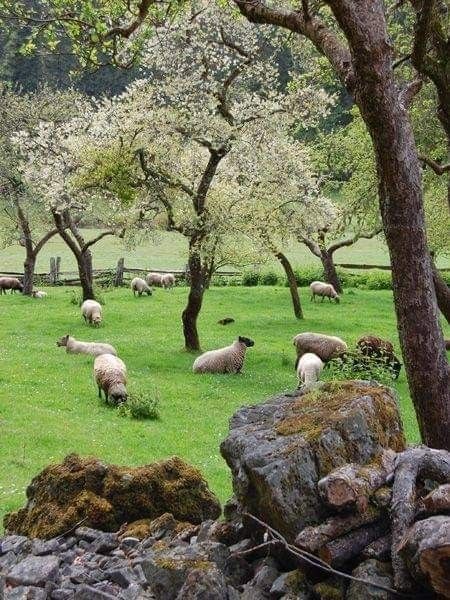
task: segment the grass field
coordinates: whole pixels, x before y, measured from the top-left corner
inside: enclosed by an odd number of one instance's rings
[[[292,318],[287,289],[279,287],[241,288],[211,288],[207,293],[200,321],[202,347],[208,349],[228,344],[239,334],[254,338],[256,346],[248,351],[244,374],[240,376],[193,375],[191,371],[193,356],[184,351],[180,323],[180,314],[186,300],[187,288],[177,288],[170,292],[157,289],[153,297],[133,298],[127,288],[105,293],[104,322],[98,331],[83,324],[78,307],[70,302],[73,292],[70,288],[49,288],[46,300],[36,300],[18,295],[0,296],[2,326],[0,334],[1,370],[0,430],[1,442],[0,475],[0,514],[24,504],[25,486],[41,468],[71,452],[96,455],[108,461],[130,465],[146,463],[172,455],[179,455],[199,467],[222,501],[230,495],[230,474],[218,451],[219,443],[226,435],[230,416],[239,406],[260,402],[268,396],[296,386],[291,338],[296,332],[310,330],[340,335],[351,345],[362,334],[372,332],[392,340],[398,348],[391,293],[355,290],[345,295],[340,305],[304,303],[306,320],[298,323]],[[159,421],[137,421],[122,417],[98,401],[92,379],[92,358],[80,355],[69,355],[55,344],[57,338],[67,332],[79,339],[107,341],[114,344],[128,367],[131,386],[156,386],[161,396],[160,417]],[[396,386],[399,393],[406,432],[410,442],[419,440],[403,370]],[[232,315],[237,322],[227,327],[217,325],[216,320]],[[300,290],[305,300],[307,291]]]
[[[94,248],[94,268],[114,268],[119,258],[125,257],[125,266],[148,269],[180,269],[185,267],[187,254],[187,244],[185,238],[176,233],[159,233],[153,242],[149,241],[140,245],[134,249],[126,248],[119,238],[109,237],[103,238]],[[361,238],[353,247],[339,249],[335,254],[335,261],[344,263],[389,265],[389,256],[385,244],[379,239],[366,240]],[[55,235],[46,245],[38,256],[37,267],[37,272],[49,272],[49,260],[51,256],[61,256],[61,271],[75,271],[76,264],[70,251],[61,239]],[[19,245],[0,250],[0,271],[23,271],[24,250]],[[285,250],[294,266],[318,264],[319,260],[304,246],[300,244],[294,244]],[[450,267],[450,258],[442,258],[437,261],[439,267]],[[95,236],[96,230],[85,231],[87,240]],[[279,263],[275,260],[270,265],[281,271]]]

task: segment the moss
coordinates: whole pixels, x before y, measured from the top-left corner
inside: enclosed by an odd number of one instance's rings
[[[85,518],[85,524],[106,531],[117,531],[123,523],[139,523],[134,527],[140,536],[146,536],[146,519],[150,521],[170,511],[174,529],[177,521],[197,524],[208,518],[217,518],[221,512],[219,502],[209,489],[200,472],[177,457],[136,468],[129,468],[106,464],[93,457],[82,458],[77,455],[68,455],[61,464],[48,466],[32,481],[27,491],[28,503],[26,507],[5,517],[4,523],[7,531],[35,537],[48,538],[58,535],[69,529],[79,521]]]
[[[206,560],[194,559],[184,559],[160,558],[156,558],[154,561],[158,566],[164,569],[170,570],[174,570],[187,569],[185,570],[198,569],[207,570],[213,567],[212,563]]]
[[[314,591],[317,596],[321,600],[342,600],[344,596],[342,587],[332,583],[325,582],[321,582],[314,586]]]

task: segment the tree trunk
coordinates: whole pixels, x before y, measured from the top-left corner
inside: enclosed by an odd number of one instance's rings
[[[422,438],[430,447],[450,449],[450,392],[449,367],[445,352],[443,336],[439,326],[436,301],[426,237],[420,169],[413,134],[407,113],[400,101],[398,88],[393,77],[391,47],[387,33],[383,1],[361,0],[357,3],[347,0],[330,0],[329,3],[352,48],[352,62],[355,75],[354,90],[355,98],[372,138],[377,164],[380,205],[385,236],[391,257],[394,298],[400,339],[410,391],[416,412]]]
[[[27,248],[26,260],[25,258],[24,265],[23,290],[23,295],[31,295],[33,289],[34,281],[34,275],[36,260],[36,256],[34,252],[29,252]]]
[[[287,279],[290,291],[293,306],[294,314],[297,319],[304,319],[303,315],[295,274],[289,261],[285,255],[278,251],[275,255],[281,264],[285,272]]]
[[[191,241],[191,246],[188,265],[190,274],[190,289],[187,304],[182,314],[183,331],[185,340],[185,348],[189,351],[200,351],[200,344],[197,326],[197,319],[201,309],[203,300],[204,290],[203,272],[200,257],[197,251],[192,250],[193,243]]]
[[[324,249],[321,249],[321,256],[320,256],[324,270],[324,276],[326,282],[331,284],[335,289],[337,293],[341,294],[343,290],[341,282],[337,273],[333,258],[333,254]]]
[[[434,287],[436,295],[438,306],[441,312],[449,324],[450,322],[450,289],[445,282],[436,266],[432,262],[432,267]]]
[[[93,283],[92,256],[91,252],[89,250],[85,250],[77,259],[80,281],[81,286],[82,290],[83,301],[90,299],[95,299]]]

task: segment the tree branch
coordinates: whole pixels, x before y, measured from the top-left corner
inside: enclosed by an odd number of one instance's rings
[[[116,231],[112,230],[108,230],[108,231],[103,232],[94,238],[85,243],[81,250],[83,252],[85,252],[88,248],[92,246],[102,239],[107,236],[112,236],[116,235]]]
[[[443,165],[424,155],[419,155],[419,159],[425,164],[431,168],[436,174],[440,176],[447,172],[450,172],[450,163],[443,164]]]
[[[117,36],[128,39],[145,21],[149,14],[150,6],[156,4],[156,0],[142,0],[138,8],[138,13],[135,19],[131,21],[128,25],[124,26],[119,26],[111,28],[105,35],[105,39]]]
[[[298,240],[309,248],[312,253],[316,256],[320,258],[321,254],[318,244],[311,240],[303,236],[298,236]]]
[[[58,233],[58,229],[54,228],[45,234],[37,243],[34,248],[34,253],[37,255],[45,244],[55,235]]]
[[[333,254],[337,250],[343,247],[350,246],[357,242],[360,239],[371,239],[383,231],[382,227],[380,227],[368,233],[360,233],[356,234],[353,238],[346,239],[336,243],[332,245],[328,248],[328,253]]]

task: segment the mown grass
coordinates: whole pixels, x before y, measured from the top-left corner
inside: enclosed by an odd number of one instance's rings
[[[211,288],[207,293],[200,321],[202,347],[208,349],[228,344],[238,335],[253,337],[256,346],[248,351],[244,374],[240,376],[192,375],[191,368],[194,357],[183,350],[180,316],[188,290],[181,287],[169,292],[157,289],[152,297],[133,298],[128,288],[105,293],[104,324],[97,330],[84,325],[77,307],[69,302],[73,292],[70,288],[49,288],[46,300],[36,300],[18,295],[0,296],[2,323],[0,334],[0,513],[5,513],[23,504],[25,486],[41,468],[71,452],[96,455],[108,461],[130,465],[146,463],[172,455],[178,455],[199,467],[221,500],[225,500],[231,492],[229,472],[217,449],[227,433],[229,419],[237,407],[262,401],[268,396],[296,386],[291,339],[296,332],[309,330],[340,335],[351,345],[361,334],[372,333],[393,340],[398,347],[391,292],[354,290],[344,295],[341,305],[307,302],[306,290],[302,290],[306,319],[300,323],[292,318],[287,289],[279,287],[233,288]],[[137,421],[117,416],[117,411],[99,403],[92,379],[92,358],[80,355],[69,355],[55,344],[57,338],[67,333],[84,340],[101,340],[114,344],[128,367],[131,385],[156,386],[161,396],[160,421]],[[406,432],[410,442],[418,441],[417,427],[408,394],[403,369],[397,384]],[[228,316],[237,321],[223,328],[216,320]]]

